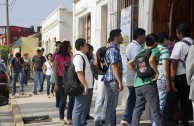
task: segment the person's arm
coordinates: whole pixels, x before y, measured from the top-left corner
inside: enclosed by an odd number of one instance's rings
[[[149,59],[149,63],[152,69],[154,70],[155,74],[153,78],[150,80],[155,81],[158,79],[159,73],[157,67],[156,61],[156,57],[152,55],[151,55]]]
[[[134,66],[134,62],[132,58],[127,64],[127,66],[131,72],[135,74],[136,72],[136,70]]]
[[[175,83],[174,82],[175,78],[178,65],[178,60],[174,59],[171,59],[170,71],[170,75],[171,85],[174,92],[177,92],[177,89],[175,87]]]
[[[17,61],[22,68],[26,65],[24,65],[24,60],[20,58],[20,59],[17,60]]]
[[[11,62],[9,66],[10,72],[10,76],[12,76],[12,64]]]
[[[42,69],[44,74],[46,74],[47,68],[45,64],[43,64]]]
[[[116,62],[112,64],[111,65],[113,72],[114,75],[119,84],[118,87],[119,85],[119,91],[122,91],[123,89],[122,79],[120,78],[118,66]]]
[[[169,92],[170,91],[170,87],[169,76],[169,60],[163,59],[162,62],[162,66],[164,74],[164,75],[166,82],[166,92]]]
[[[83,71],[78,71],[77,74],[78,78],[83,86],[84,87],[84,91],[83,95],[87,95],[88,93],[88,87],[87,83],[85,79],[85,75],[84,75]]]
[[[54,72],[53,70],[54,74],[55,86],[55,91],[58,92],[59,90],[58,79],[57,75],[58,67],[59,62],[55,60],[53,64],[53,66]]]

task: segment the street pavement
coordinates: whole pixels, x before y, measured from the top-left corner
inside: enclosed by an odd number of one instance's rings
[[[0,126],[14,126],[14,120],[12,115],[11,106],[10,104],[5,106],[0,106]]]
[[[30,95],[33,90],[33,83],[29,83],[25,88],[26,95],[22,95],[22,96],[17,93],[16,92],[15,98],[20,109],[23,118],[24,117],[31,117],[36,116],[49,115],[52,121],[50,122],[35,123],[31,124],[26,124],[26,126],[60,126],[64,125],[59,122],[59,115],[58,108],[55,107],[55,97],[51,98],[48,98],[46,94],[46,83],[45,81],[44,89],[43,93],[40,95],[34,95],[30,96]],[[124,111],[124,106],[118,106],[117,111],[117,124],[119,125],[122,115]],[[93,96],[92,103],[90,111],[90,115],[93,116],[94,105],[96,96],[96,90],[94,90],[94,94]],[[88,126],[94,126],[94,121],[92,120],[87,120]],[[65,111],[65,117],[66,115],[66,109]],[[19,88],[16,89],[19,90]]]

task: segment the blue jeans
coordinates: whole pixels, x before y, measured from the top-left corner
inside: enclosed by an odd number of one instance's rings
[[[108,126],[116,126],[116,108],[118,104],[118,100],[119,92],[118,82],[115,80],[111,80],[113,81],[105,82],[106,92],[107,90],[106,100],[107,98],[105,105],[106,110],[105,115],[105,125]]]
[[[64,114],[66,102],[67,96],[65,93],[64,89],[63,78],[59,76],[58,77],[59,92],[60,96],[59,103],[59,117],[60,119],[64,119]]]
[[[29,75],[29,70],[23,70],[23,76],[24,74],[23,82],[26,86],[27,84],[29,79],[30,73]]]
[[[157,81],[157,85],[159,97],[160,109],[161,117],[163,121],[163,113],[166,102],[167,93],[166,92],[166,82],[164,78],[159,79]],[[151,122],[152,126],[156,126],[155,121],[154,122],[153,117],[151,113]]]
[[[43,77],[43,72],[41,71],[34,71],[33,75],[34,73],[34,92],[40,92],[40,85],[42,81]]]
[[[67,118],[68,120],[72,120],[73,107],[74,107],[75,100],[75,96],[69,96],[69,100],[67,110]]]
[[[128,98],[126,103],[125,112],[123,116],[123,119],[121,120],[127,121],[130,125],[132,122],[132,118],[133,112],[135,105],[136,100],[135,87],[131,86],[128,86],[129,94]]]
[[[50,75],[46,75],[47,87],[47,95],[50,95],[50,84],[51,86],[51,93],[53,93],[54,88],[54,84],[51,84],[50,81],[51,76]]]
[[[75,100],[73,114],[73,125],[76,126],[82,126],[83,122],[84,124],[86,120],[86,116],[87,112],[86,114],[88,102],[90,91],[89,89],[88,91],[88,95],[84,96],[84,95],[75,96]]]
[[[22,71],[18,73],[13,73],[12,78],[12,94],[15,94],[16,92],[16,83],[19,76],[20,88],[20,92],[23,92],[24,90],[23,78],[23,74]]]
[[[133,112],[132,123],[133,126],[139,126],[140,118],[142,114],[143,110],[144,112],[146,102],[148,102],[150,106],[152,115],[153,115],[156,125],[156,126],[160,126],[162,125],[161,118],[160,110],[159,105],[159,98],[157,86],[156,84],[148,84],[143,86],[137,87],[135,88],[136,96],[136,102],[135,107]]]

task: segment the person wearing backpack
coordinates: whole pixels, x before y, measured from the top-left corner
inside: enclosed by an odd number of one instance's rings
[[[55,87],[55,91],[58,92],[59,96],[59,101],[56,102],[59,102],[59,114],[60,122],[64,124],[69,123],[67,124],[71,124],[72,122],[72,110],[71,106],[68,106],[67,111],[67,120],[68,121],[64,120],[64,115],[65,107],[66,103],[67,95],[65,92],[63,80],[63,67],[65,63],[71,62],[71,60],[70,53],[72,48],[70,42],[71,41],[63,41],[60,45],[59,50],[55,56],[54,63],[54,69]],[[75,102],[74,101],[74,97],[69,97],[69,103]]]
[[[160,52],[160,56],[158,66],[159,76],[157,80],[157,84],[159,96],[160,107],[160,111],[162,119],[162,124],[163,122],[163,113],[166,102],[167,93],[170,91],[169,73],[169,62],[170,58],[168,49],[166,47],[168,43],[168,35],[164,32],[160,32],[158,35],[158,44],[157,48],[158,48]],[[155,121],[154,122],[153,117],[151,113],[151,122],[152,126],[156,126]]]
[[[174,49],[172,51],[171,58],[170,56],[171,62],[170,74],[171,83],[173,91],[177,93],[180,101],[180,108],[181,118],[181,122],[183,126],[187,126],[189,125],[188,120],[188,105],[190,108],[191,104],[191,101],[189,101],[189,92],[190,88],[188,84],[187,85],[186,74],[186,66],[185,64],[188,52],[191,44],[193,44],[193,39],[189,36],[191,36],[191,28],[189,24],[184,23],[177,25],[176,31],[177,37],[181,40],[174,45]]]
[[[123,125],[128,125],[130,126],[132,123],[132,118],[133,112],[135,105],[136,98],[135,91],[134,82],[134,78],[135,74],[133,73],[128,69],[127,70],[126,85],[128,89],[129,93],[129,95],[126,104],[125,111],[123,115],[123,117],[120,124]],[[140,28],[139,28],[135,30],[133,34],[133,38],[132,42],[129,43],[127,47],[126,52],[127,59],[128,61],[132,59],[132,57],[136,55],[141,49],[142,51],[142,44],[145,43],[145,36],[146,31],[144,29]]]
[[[157,35],[153,34],[150,34],[146,36],[146,42],[147,48],[142,50],[129,61],[127,65],[130,70],[135,74],[134,83],[135,90],[136,96],[136,100],[135,107],[133,112],[132,123],[133,126],[139,126],[140,118],[145,107],[146,102],[148,102],[150,106],[152,114],[154,117],[154,121],[155,119],[156,126],[161,126],[161,117],[159,105],[159,98],[157,86],[156,82],[158,78],[159,74],[159,73],[157,69],[157,64],[159,59],[160,53],[157,47],[158,42],[157,44],[158,39]]]
[[[77,72],[77,76],[83,87],[83,93],[82,93],[79,95],[75,96],[75,100],[73,114],[73,124],[76,126],[87,125],[86,119],[87,111],[87,106],[89,101],[89,97],[92,95],[93,85],[93,77],[91,69],[90,64],[86,55],[89,50],[88,44],[87,44],[85,39],[81,38],[80,38],[75,41],[75,47],[77,51],[73,59],[73,62],[75,69],[76,74]]]
[[[121,31],[120,29],[115,29],[110,32],[110,34],[111,42],[106,52],[105,56],[105,60],[108,65],[108,69],[106,72],[106,73],[103,78],[107,93],[106,91],[107,100],[105,102],[105,125],[108,126],[116,126],[116,108],[118,104],[118,100],[119,92],[123,90],[122,78],[123,74],[123,66],[120,51],[118,47],[122,42],[122,38]]]
[[[110,39],[110,37],[106,43],[106,46],[104,46],[98,49],[96,53],[96,57],[94,62],[98,69],[98,73],[96,74],[98,74],[97,79],[98,79],[97,84],[96,96],[96,100],[94,110],[94,116],[95,126],[100,126],[100,125],[105,123],[105,103],[106,97],[105,99],[106,89],[104,83],[102,79],[105,73],[103,70],[103,65],[101,65],[105,63],[105,56],[107,48],[108,48],[111,41]]]

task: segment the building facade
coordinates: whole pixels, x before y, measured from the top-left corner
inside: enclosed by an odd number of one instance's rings
[[[16,40],[17,41],[20,37],[26,37],[30,35],[35,34],[34,29],[34,28],[32,25],[31,28],[22,27],[18,26],[11,26],[9,27],[10,31],[10,45],[12,46]],[[7,39],[6,30],[6,26],[0,26],[0,46],[7,45]]]
[[[67,10],[64,6],[63,3],[62,5],[51,13],[42,23],[42,47],[44,47],[46,53],[53,53],[54,49],[55,42],[58,41],[68,40],[72,42],[72,25],[73,25],[72,21],[73,17],[72,16],[72,12]]]

